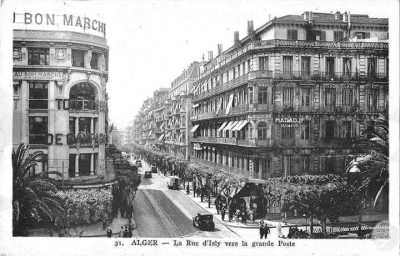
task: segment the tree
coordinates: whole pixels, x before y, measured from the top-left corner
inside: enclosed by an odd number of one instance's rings
[[[352,215],[358,213],[359,213],[361,206],[360,201],[360,193],[355,187],[342,183],[336,184],[330,183],[330,184],[314,188],[309,190],[301,191],[289,201],[287,203],[284,207],[284,209],[296,209],[301,214],[305,214],[307,218],[310,218],[311,226],[310,225],[311,234],[313,231],[313,218],[316,217],[321,223],[322,232],[326,235],[326,225],[328,219],[336,219],[340,216]]]
[[[64,215],[63,200],[56,195],[57,191],[57,188],[53,179],[48,177],[49,174],[59,174],[55,172],[44,172],[37,174],[32,173],[31,171],[43,157],[43,153],[37,152],[29,155],[29,147],[21,143],[16,150],[12,152],[13,178],[13,198],[12,202],[13,208],[13,235],[24,235],[26,230],[27,225],[29,225],[43,221],[54,223],[55,219]]]
[[[356,147],[363,149],[367,149],[366,154],[360,155],[350,162],[346,169],[349,174],[357,174],[359,179],[357,183],[359,189],[374,199],[374,207],[376,207],[378,200],[383,197],[387,198],[389,187],[389,175],[388,171],[389,149],[389,126],[387,114],[383,115],[381,114],[377,119],[373,128],[367,129],[358,141]]]

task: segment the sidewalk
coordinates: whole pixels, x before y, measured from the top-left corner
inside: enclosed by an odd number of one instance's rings
[[[222,220],[221,214],[218,214],[214,204],[212,201],[209,209],[208,206],[208,201],[206,201],[206,197],[203,198],[203,202],[201,202],[201,198],[199,197],[193,197],[193,191],[191,190],[189,195],[186,194],[186,190],[179,190],[200,206],[206,211],[214,215],[214,219],[215,218],[222,222],[224,225],[237,228],[258,229],[259,227],[259,220],[255,220],[254,222],[247,221],[246,223],[241,223],[243,222],[232,220],[234,221]],[[276,227],[280,222],[282,226],[283,227],[290,226],[290,224],[288,225],[282,222],[269,220],[264,219],[264,223],[267,223],[272,228]],[[226,218],[228,218],[227,216],[226,214]]]
[[[231,227],[239,228],[258,229],[260,220],[256,220],[253,222],[247,221],[247,223],[241,223],[243,222],[233,220],[232,222],[225,220],[223,221],[220,214],[218,214],[212,199],[210,207],[208,209],[208,202],[204,196],[202,203],[200,197],[193,197],[193,191],[191,190],[189,195],[186,194],[186,190],[182,190],[180,191],[189,197],[205,210],[210,213],[214,215],[215,218],[219,220],[224,224]],[[266,223],[273,228],[277,227],[280,222],[282,228],[293,226],[309,226],[310,223],[306,221],[302,216],[298,218],[288,218],[285,222],[278,220],[272,220],[264,219],[264,223]],[[385,214],[374,213],[376,214],[362,214],[362,223],[372,223],[387,220],[388,216]],[[358,215],[356,216],[342,216],[338,218],[339,223],[332,223],[332,225],[358,223]],[[313,222],[315,227],[319,226],[319,221],[315,218]],[[330,226],[331,223],[328,220],[326,225]]]

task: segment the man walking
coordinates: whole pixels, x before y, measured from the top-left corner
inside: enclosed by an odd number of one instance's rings
[[[270,229],[268,225],[269,224],[265,224],[264,229],[264,238],[266,239],[269,233],[270,233]]]
[[[260,222],[259,231],[260,235],[260,239],[262,239],[264,236],[265,229],[264,225],[264,221],[262,219]]]

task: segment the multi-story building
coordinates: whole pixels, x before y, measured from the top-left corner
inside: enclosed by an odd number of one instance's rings
[[[44,170],[57,171],[63,174],[64,179],[77,180],[106,175],[105,162],[105,153],[106,133],[105,128],[107,107],[106,100],[106,83],[108,79],[108,48],[105,36],[105,24],[95,19],[66,14],[60,15],[23,12],[25,13],[14,13],[14,22],[16,27],[14,31],[13,59],[14,63],[13,74],[14,84],[13,143],[15,147],[20,143],[29,144],[31,152],[41,151],[47,156],[33,171],[40,172]],[[72,26],[68,23],[78,18],[96,24],[96,28],[85,29]]]
[[[343,172],[346,160],[363,149],[353,147],[352,140],[366,129],[373,129],[375,119],[378,114],[387,112],[388,98],[388,18],[371,18],[367,15],[358,15],[346,13],[318,13],[306,12],[301,15],[289,15],[273,19],[255,30],[252,21],[248,21],[248,34],[240,41],[238,32],[234,32],[234,45],[204,65],[204,70],[195,84],[193,103],[193,112],[191,118],[193,124],[192,155],[195,159],[245,177],[264,178],[279,176],[309,174],[336,173]]]
[[[191,111],[191,94],[193,82],[198,79],[200,71],[200,62],[194,62],[186,69],[171,83],[171,87],[169,91],[169,104],[167,109],[168,121],[166,127],[166,132],[168,140],[165,140],[166,148],[167,152],[180,158],[188,160],[190,155],[189,151],[190,147],[190,135],[191,123],[189,119]]]
[[[136,140],[139,144],[146,145],[153,147],[161,140],[162,131],[164,123],[167,119],[163,117],[164,115],[164,110],[166,107],[167,98],[168,94],[168,88],[160,88],[153,93],[153,97],[145,100],[140,111],[138,116],[135,119],[137,134]]]

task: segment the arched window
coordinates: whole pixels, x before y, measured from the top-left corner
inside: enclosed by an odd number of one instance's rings
[[[267,126],[265,122],[260,122],[258,125],[257,129],[258,133],[258,139],[261,140],[266,140],[267,138]]]
[[[96,108],[96,100],[97,92],[95,86],[92,85],[86,82],[85,82],[74,85],[70,90],[69,99],[70,107],[69,105],[70,109],[77,110],[95,110]]]

